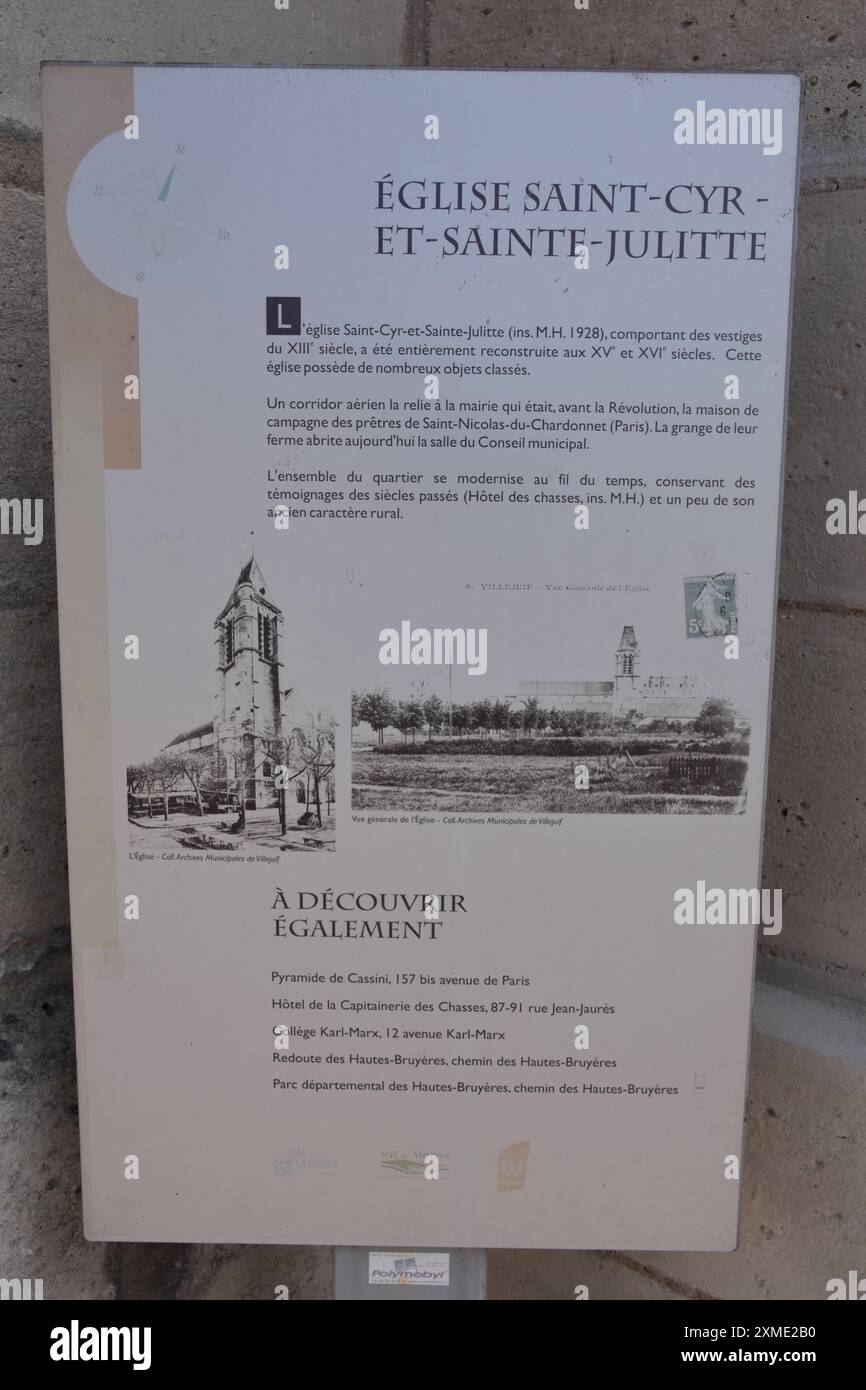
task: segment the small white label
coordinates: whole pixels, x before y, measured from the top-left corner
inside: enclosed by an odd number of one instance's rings
[[[448,1253],[436,1252],[371,1252],[369,1253],[368,1280],[370,1285],[414,1286],[449,1286],[449,1273],[450,1257]]]

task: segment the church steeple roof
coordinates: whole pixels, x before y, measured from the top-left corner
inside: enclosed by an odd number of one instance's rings
[[[248,561],[242,568],[235,583],[233,593],[244,583],[251,583],[258,593],[266,594],[266,584],[262,573],[253,553]]]
[[[235,605],[238,600],[239,590],[245,585],[251,585],[254,590],[258,602],[278,616],[281,612],[269,597],[266,582],[259,566],[253,554],[240,571],[227,601],[216,620],[217,624],[221,622],[226,615]]]
[[[626,625],[623,629],[618,651],[632,651],[637,650],[638,646],[637,640],[635,634],[634,627],[630,625]]]

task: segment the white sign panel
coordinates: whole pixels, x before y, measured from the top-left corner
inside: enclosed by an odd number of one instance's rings
[[[735,1245],[755,937],[783,932],[781,897],[759,877],[773,635],[798,134],[799,81],[784,75],[47,67],[44,86],[63,683],[87,1235],[110,1240],[289,1242],[365,1245],[724,1249]],[[434,1256],[414,1255],[414,1272],[376,1254],[376,1271],[417,1278]]]

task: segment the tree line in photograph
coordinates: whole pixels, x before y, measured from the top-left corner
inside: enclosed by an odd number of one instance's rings
[[[542,738],[584,738],[594,734],[640,728],[640,733],[682,733],[685,728],[705,738],[727,738],[746,731],[730,701],[720,697],[707,697],[698,715],[691,721],[658,718],[647,720],[635,714],[616,716],[606,712],[581,709],[544,708],[536,697],[526,698],[517,706],[506,700],[486,698],[448,705],[437,695],[411,695],[405,699],[395,699],[388,688],[377,687],[368,691],[352,691],[352,727],[367,723],[377,735],[378,746],[384,746],[386,730],[391,729],[403,735],[404,744],[415,744],[419,735],[429,743],[442,738],[492,740],[500,742]]]

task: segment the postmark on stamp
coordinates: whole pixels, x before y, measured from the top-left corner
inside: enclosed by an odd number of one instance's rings
[[[687,638],[718,637],[737,633],[738,620],[736,590],[736,575],[729,573],[722,573],[711,576],[693,576],[684,578],[686,625]]]

